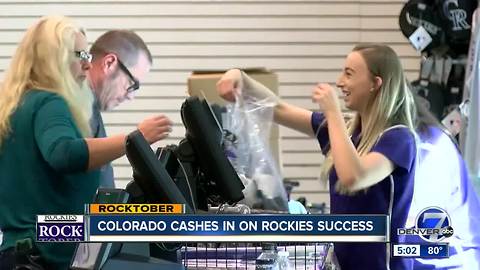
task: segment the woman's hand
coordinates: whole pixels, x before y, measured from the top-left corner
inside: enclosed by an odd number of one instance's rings
[[[216,85],[218,94],[226,100],[231,102],[235,102],[237,96],[241,94],[241,90],[243,87],[243,83],[241,71],[238,69],[231,69],[226,72],[219,80]]]
[[[275,103],[276,106],[279,102],[279,98],[269,89],[264,85],[257,81],[252,78],[245,73],[238,69],[231,69],[225,73],[217,83],[217,91],[221,97],[228,101],[232,102],[236,102],[236,97],[240,96],[246,99],[257,101],[266,101],[270,103]]]
[[[340,105],[337,92],[333,87],[328,84],[323,83],[319,83],[313,91],[312,96],[312,102],[319,104],[321,110],[325,115],[333,113],[341,113]]]

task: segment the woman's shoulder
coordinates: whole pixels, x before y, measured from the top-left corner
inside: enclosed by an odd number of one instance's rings
[[[39,99],[58,98],[56,97],[61,98],[61,96],[51,91],[45,89],[33,88],[31,89],[30,89],[26,92],[26,96],[28,96],[31,98]]]
[[[53,92],[47,90],[39,89],[30,89],[25,95],[24,99],[24,103],[25,105],[30,104],[36,107],[45,105],[46,103],[53,102],[57,102],[62,104],[66,104],[64,99],[59,95]]]
[[[415,132],[411,129],[405,125],[394,125],[387,128],[380,134],[379,138],[388,138],[392,140],[401,139],[405,140],[406,139],[410,139],[415,140]]]

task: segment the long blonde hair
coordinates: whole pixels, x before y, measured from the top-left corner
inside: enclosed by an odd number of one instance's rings
[[[4,80],[0,88],[0,146],[10,132],[10,118],[17,108],[26,92],[32,89],[39,89],[55,93],[63,97],[68,105],[76,124],[84,137],[90,134],[89,120],[91,116],[93,96],[85,81],[81,86],[76,82],[70,70],[70,65],[73,60],[76,34],[80,33],[84,34],[83,30],[77,27],[69,18],[62,16],[48,16],[42,18],[27,30],[12,59]]]
[[[400,60],[394,51],[390,47],[380,44],[362,44],[355,47],[352,51],[360,53],[366,63],[372,78],[377,76],[382,78],[382,84],[376,95],[372,95],[367,104],[368,111],[363,114],[365,126],[361,126],[362,122],[358,113],[347,124],[347,129],[350,136],[354,133],[354,131],[361,127],[360,141],[357,147],[357,151],[360,156],[366,155],[372,148],[381,134],[384,130],[395,125],[406,125],[414,134],[416,111],[413,96],[407,83]],[[322,178],[326,181],[333,165],[333,161],[331,152],[329,152],[322,168]]]

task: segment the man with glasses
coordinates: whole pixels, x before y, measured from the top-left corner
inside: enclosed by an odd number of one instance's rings
[[[152,57],[150,52],[143,40],[136,34],[132,31],[126,30],[111,30],[99,37],[92,46],[88,55],[94,59],[91,61],[92,67],[89,71],[89,81],[95,97],[95,101],[91,123],[92,132],[94,137],[105,137],[106,134],[103,121],[100,112],[111,110],[123,102],[134,98],[134,93],[140,88],[140,82],[149,71],[152,64]],[[160,129],[171,126],[171,122],[165,115],[157,115],[144,120],[138,125],[138,129],[145,135],[154,134]],[[107,165],[102,168],[102,177],[100,183],[100,187],[114,187],[113,169],[111,165]]]

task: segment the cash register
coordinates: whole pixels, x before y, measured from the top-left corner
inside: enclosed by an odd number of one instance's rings
[[[215,118],[212,109],[208,103],[195,97],[190,97],[184,103],[181,110],[182,120],[186,130],[186,137],[176,146],[166,147],[155,153],[145,139],[140,131],[135,131],[127,136],[126,145],[126,155],[133,169],[133,179],[127,186],[125,190],[119,189],[98,189],[95,199],[95,203],[169,203],[184,204],[186,213],[191,214],[201,211],[207,211],[209,205],[233,204],[243,199],[243,185],[237,174],[225,155],[222,148],[223,132]],[[178,250],[179,246],[173,243],[79,243],[71,263],[71,269],[80,270],[100,269],[104,270],[119,269],[185,269],[181,262]]]

